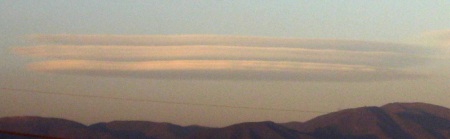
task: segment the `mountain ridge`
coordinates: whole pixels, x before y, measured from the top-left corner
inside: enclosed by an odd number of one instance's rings
[[[32,116],[28,116],[8,117],[0,118],[0,131],[5,131],[60,138],[115,139],[124,139],[128,138],[145,139],[257,139],[324,139],[331,138],[354,139],[371,139],[384,138],[419,139],[423,138],[432,139],[450,139],[450,109],[436,105],[424,103],[391,103],[378,107],[370,106],[346,109],[322,115],[307,121],[303,122],[275,123],[271,121],[251,122],[245,122],[217,128],[194,125],[186,126],[182,126],[170,123],[161,122],[139,121],[120,121],[102,122],[89,125],[84,125],[77,122],[60,118],[51,118]],[[0,132],[0,138],[25,138],[20,136],[13,136],[4,132]]]

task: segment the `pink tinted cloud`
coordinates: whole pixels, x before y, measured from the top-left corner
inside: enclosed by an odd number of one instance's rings
[[[20,47],[13,48],[13,52],[24,56],[41,57],[48,59],[47,61],[35,62],[28,65],[29,70],[53,73],[76,74],[129,77],[140,77],[166,79],[229,79],[252,80],[283,80],[306,81],[368,81],[427,77],[427,75],[416,71],[406,70],[407,67],[417,66],[430,60],[433,51],[420,46],[404,44],[364,41],[327,39],[272,38],[268,37],[228,36],[206,35],[32,35],[31,38],[41,44],[36,46]]]

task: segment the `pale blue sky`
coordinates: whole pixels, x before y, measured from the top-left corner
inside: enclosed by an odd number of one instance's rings
[[[31,89],[47,91],[74,93],[132,98],[143,98],[184,102],[246,106],[325,111],[333,111],[344,108],[372,105],[381,105],[392,102],[403,102],[420,101],[450,107],[449,98],[449,66],[447,61],[440,59],[424,65],[413,66],[410,70],[433,69],[426,72],[436,72],[439,78],[365,82],[342,82],[240,81],[218,80],[173,80],[119,77],[107,77],[45,73],[26,70],[26,65],[31,62],[48,60],[50,58],[38,58],[15,55],[10,50],[16,47],[28,47],[39,43],[30,40],[28,36],[37,34],[48,35],[68,34],[83,35],[162,35],[195,34],[276,37],[372,41],[389,42],[416,43],[425,47],[433,47],[420,42],[424,32],[437,32],[449,33],[450,25],[450,1],[446,0],[327,0],[287,0],[283,1],[265,0],[236,0],[232,1],[196,0],[131,0],[127,1],[115,0],[75,0],[71,1],[51,0],[0,0],[0,72],[1,78],[0,87]],[[33,115],[68,118],[86,123],[113,120],[139,120],[162,121],[185,125],[192,124],[219,126],[246,121],[271,120],[277,122],[304,121],[318,114],[243,110],[235,109],[223,109],[147,103],[119,102],[108,100],[94,100],[82,98],[51,96],[12,92],[3,90],[0,94],[0,109],[5,110],[0,116]],[[183,119],[176,115],[186,115]]]
[[[0,23],[3,35],[18,35],[39,33],[48,34],[71,33],[80,34],[218,34],[264,36],[271,36],[321,38],[340,38],[374,40],[393,40],[418,34],[424,31],[448,29],[450,20],[449,11],[450,2],[445,0],[427,1],[363,1],[359,0],[323,1],[197,1],[178,1],[174,0],[160,1],[90,1],[86,0],[74,1],[48,1],[44,0],[36,1],[10,1],[1,1]]]

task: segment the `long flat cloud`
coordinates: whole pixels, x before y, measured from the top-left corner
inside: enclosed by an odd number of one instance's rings
[[[54,61],[37,62],[28,65],[28,68],[35,71],[41,71],[58,73],[73,74],[98,75],[103,76],[118,76],[146,78],[171,79],[220,79],[243,80],[249,80],[253,79],[262,80],[282,80],[305,81],[364,81],[387,80],[424,77],[425,75],[404,71],[382,69],[378,69],[374,67],[359,65],[328,64],[318,63],[287,62],[283,61],[255,61],[233,60],[180,60],[158,61],[124,62],[94,61],[86,60],[58,60]]]
[[[406,53],[422,53],[430,50],[419,46],[381,42],[363,41],[349,40],[327,39],[315,39],[293,38],[283,38],[263,37],[241,36],[204,35],[80,35],[59,34],[55,35],[31,35],[28,37],[37,42],[49,44],[62,44],[85,45],[113,45],[136,46],[170,46],[193,45],[206,45],[210,46],[214,45],[225,46],[247,46],[270,47],[291,47],[298,48],[321,49],[350,50],[357,51],[382,51]]]
[[[187,59],[196,60],[194,59],[215,60],[254,60],[277,61],[301,61],[326,63],[361,64],[384,67],[402,67],[426,62],[427,58],[419,55],[408,54],[392,52],[374,51],[352,51],[344,50],[322,49],[297,48],[275,47],[221,46],[194,45],[178,46],[94,46],[90,45],[86,46],[78,46],[59,45],[55,46],[39,46],[16,48],[12,49],[18,54],[36,57],[62,58],[67,59],[103,60],[124,61],[166,60]]]
[[[150,71],[173,70],[221,70],[238,71],[242,70],[251,71],[271,71],[294,72],[299,72],[308,71],[312,72],[317,71],[334,71],[357,72],[372,72],[376,69],[368,66],[356,65],[331,64],[315,63],[293,62],[279,61],[258,61],[236,60],[178,60],[156,61],[132,62],[119,62],[99,61],[77,60],[58,60],[56,61],[49,61],[33,63],[29,67],[36,70],[64,70],[68,69],[81,70],[97,70],[138,71]]]
[[[112,76],[181,79],[209,79],[272,80],[323,81],[363,81],[397,79],[425,77],[427,75],[405,69],[412,66],[418,66],[431,60],[435,50],[420,46],[403,44],[361,41],[342,40],[282,38],[201,35],[168,35],[164,36],[150,35],[137,36],[117,35],[32,35],[31,38],[41,44],[36,46],[20,47],[13,48],[13,52],[26,56],[47,58],[51,60],[32,63],[27,66],[29,70],[55,73]]]

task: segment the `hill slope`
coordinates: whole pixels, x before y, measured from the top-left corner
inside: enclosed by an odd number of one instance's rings
[[[392,103],[379,107],[364,107],[344,110],[324,115],[318,117],[296,126],[298,127],[288,126],[294,129],[301,132],[311,133],[325,137],[330,137],[342,135],[350,135],[355,137],[378,138],[400,138],[404,139],[415,138],[427,138],[450,139],[450,109],[434,105],[422,103]]]

